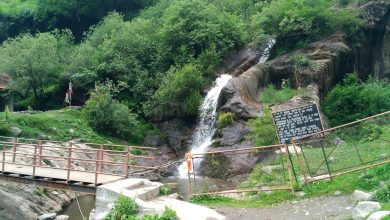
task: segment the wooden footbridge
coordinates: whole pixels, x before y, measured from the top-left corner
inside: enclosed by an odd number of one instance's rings
[[[121,145],[115,145],[84,143],[50,141],[31,139],[4,137],[0,135],[0,180],[26,184],[30,184],[44,187],[62,189],[90,193],[96,193],[96,187],[100,185],[129,177],[129,173],[136,170],[143,170],[154,169],[148,165],[155,158],[149,155],[156,148],[127,146]]]

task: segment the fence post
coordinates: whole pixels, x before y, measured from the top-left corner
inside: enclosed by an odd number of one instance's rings
[[[104,158],[103,152],[104,148],[104,145],[100,145],[100,148],[99,153],[97,158],[101,161],[99,161],[99,166],[98,171],[101,172],[102,172],[103,164],[103,162],[102,162]]]
[[[289,176],[291,188],[291,191],[294,192],[294,187],[292,171],[293,167],[292,161],[289,153],[288,148],[286,144],[284,144],[284,146],[286,153],[287,165]],[[295,179],[297,182],[298,183],[299,183],[295,174],[294,172]]]
[[[329,165],[326,154],[324,149],[323,142],[324,141],[320,140],[320,143],[322,150],[326,165],[329,175],[329,176],[332,181],[332,176]]]
[[[98,179],[99,165],[100,164],[99,161],[100,150],[96,151],[96,163],[95,172],[95,176],[94,185],[97,186]]]
[[[3,155],[2,166],[2,173],[4,173],[5,167],[5,151],[3,151]]]
[[[39,166],[42,166],[42,154],[43,148],[42,150],[43,142],[42,140],[39,140],[38,145],[38,153],[39,151],[38,156],[38,162]]]
[[[17,137],[14,137],[13,140],[13,149],[12,162],[15,163],[16,156],[17,144]]]
[[[68,155],[67,170],[67,179],[68,183],[70,179],[71,161],[72,153],[72,149],[73,145],[72,142],[69,142],[68,147]]]
[[[130,155],[129,155],[130,153],[130,149],[129,151],[130,147],[128,146],[126,146],[126,154],[124,166],[124,173],[126,178],[128,178],[129,174],[128,173],[129,161]]]
[[[34,145],[34,150],[33,165],[33,179],[35,177],[36,167],[36,161],[37,157],[36,159],[37,153],[37,145]]]
[[[300,170],[304,177],[305,181],[306,184],[307,182],[307,177],[305,172],[303,168],[303,164],[299,156],[297,149],[297,144],[295,140],[293,139],[292,138],[292,142],[295,154],[296,154],[299,164]],[[293,166],[293,168],[294,174],[296,179],[298,178],[296,178],[296,174],[294,168]],[[303,148],[301,148],[301,152],[303,152]],[[297,181],[298,183],[298,180],[296,180]]]

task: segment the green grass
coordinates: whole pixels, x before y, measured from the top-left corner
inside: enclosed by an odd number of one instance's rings
[[[294,96],[298,95],[302,95],[304,91],[302,90],[297,90],[287,87],[289,86],[283,86],[285,87],[281,89],[277,89],[274,85],[269,85],[260,95],[260,102],[264,104],[277,104],[285,102],[289,100]]]
[[[74,139],[78,139],[83,142],[106,143],[120,143],[120,140],[105,136],[98,133],[93,130],[83,118],[79,110],[62,109],[62,110],[51,111],[35,114],[26,114],[12,113],[10,117],[10,126],[16,126],[22,130],[20,137],[29,138],[36,138],[40,135],[44,135],[52,140],[61,141],[68,141]],[[0,113],[0,119],[4,117],[4,113]],[[0,133],[0,135],[7,135],[10,133]]]
[[[260,208],[288,201],[321,196],[333,196],[337,190],[344,195],[349,195],[356,189],[369,192],[379,189],[382,181],[390,183],[390,163],[386,164],[332,178],[332,180],[322,180],[294,187],[297,191],[301,191],[305,193],[304,197],[299,197],[289,191],[275,192],[269,194],[259,193],[251,193],[243,194],[243,200],[239,200],[220,196],[213,197],[209,196],[199,197],[192,198],[192,202],[213,207],[225,206],[242,207],[255,207]],[[380,124],[381,131],[379,136],[374,132],[369,132],[366,136],[360,134],[360,136],[355,133],[351,136],[357,143],[361,158],[365,162],[375,159],[378,159],[378,155],[390,152],[390,143],[382,140],[388,140],[390,136],[390,124]],[[280,177],[283,176],[283,172],[279,173],[277,172],[265,175],[261,173],[261,168],[268,165],[272,165],[281,164],[281,160],[275,160],[273,164],[261,163],[254,168],[247,181],[240,185],[252,187],[257,185],[266,186],[272,185],[274,181],[280,182]],[[339,154],[337,160],[329,164],[332,171],[345,167],[355,165],[360,161],[358,156],[350,153],[345,153],[345,151],[355,149],[353,144],[347,136],[352,134],[348,134],[343,139],[346,143],[338,146],[338,150],[344,151],[345,155]],[[323,157],[322,148],[314,148],[304,149],[306,157],[310,157],[310,161],[318,167],[324,161]],[[304,178],[300,173],[297,157],[292,157],[294,167],[299,179]],[[390,204],[383,199],[382,204],[382,210],[390,210]],[[323,172],[327,171],[326,166],[322,165]],[[330,147],[325,153],[330,154]],[[339,133],[339,137],[343,134]]]
[[[39,0],[1,0],[0,3],[0,13],[3,13],[9,15],[16,15],[20,14],[20,13],[28,10],[30,11],[34,11],[37,7]]]

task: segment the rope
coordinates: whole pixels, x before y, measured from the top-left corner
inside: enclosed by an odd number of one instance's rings
[[[77,194],[75,191],[75,197],[78,207],[78,208],[83,220],[86,220],[85,216],[84,216],[82,211],[78,200]]]

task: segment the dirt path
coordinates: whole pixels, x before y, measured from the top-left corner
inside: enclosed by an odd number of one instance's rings
[[[259,209],[255,208],[241,208],[225,207],[217,208],[216,210],[227,217],[227,220],[312,220],[323,219],[342,220],[349,219],[354,205],[350,200],[348,196],[339,196],[337,197],[321,197],[290,202],[270,208]]]

